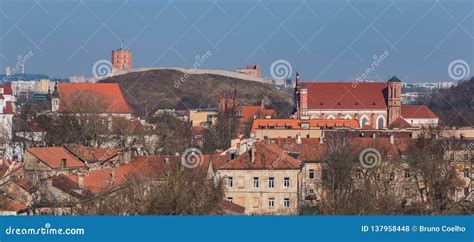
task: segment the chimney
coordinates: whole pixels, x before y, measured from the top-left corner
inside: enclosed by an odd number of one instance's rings
[[[78,176],[78,184],[79,188],[84,188],[84,175],[83,173],[79,173]]]
[[[392,133],[390,136],[390,144],[394,144],[394,136]]]
[[[372,135],[372,138],[376,139],[374,138],[376,138],[376,134],[374,132]]]
[[[320,137],[320,142],[319,142],[321,145],[324,144],[324,137]]]
[[[256,150],[255,145],[256,144],[253,144],[250,150],[249,155],[250,155],[250,159],[251,163],[255,163]]]
[[[296,136],[296,144],[301,144],[302,142],[301,136],[298,134]]]

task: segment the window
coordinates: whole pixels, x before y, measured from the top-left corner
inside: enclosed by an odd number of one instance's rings
[[[309,193],[310,195],[314,194],[314,189],[310,188],[312,189],[309,189]]]
[[[464,160],[467,160],[465,161],[469,160],[469,154],[468,153],[464,153]]]
[[[253,186],[254,188],[258,188],[259,186],[259,177],[254,177],[253,180]]]
[[[289,198],[284,198],[283,204],[284,208],[289,208],[290,206],[290,202]]]
[[[274,177],[269,177],[268,183],[268,187],[270,188],[274,188],[275,187],[275,183],[274,179],[275,181]]]
[[[227,201],[232,203],[233,201],[233,197],[227,197]]]
[[[309,179],[313,180],[315,177],[315,170],[314,169],[310,169],[309,172],[308,176],[309,174]]]
[[[470,192],[470,191],[469,187],[465,187],[467,188],[464,188],[464,196],[468,196]]]
[[[274,198],[269,198],[268,202],[268,206],[269,208],[273,208],[274,206],[274,201],[275,203]]]
[[[404,174],[405,178],[409,178],[411,176],[410,171],[409,169],[405,169],[405,173]]]
[[[232,188],[233,186],[233,177],[227,177],[227,187]]]
[[[288,177],[284,177],[284,179],[283,184],[285,188],[289,188],[290,186],[290,178]]]
[[[470,178],[470,173],[469,169],[465,169],[463,173],[464,173],[464,177],[466,178]]]
[[[254,197],[252,200],[252,205],[254,208],[258,208],[259,206],[259,198],[258,197]]]

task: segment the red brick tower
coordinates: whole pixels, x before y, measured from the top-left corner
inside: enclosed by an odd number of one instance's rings
[[[388,125],[390,124],[401,116],[401,90],[402,82],[395,76],[388,81],[387,105],[388,107]]]
[[[133,68],[132,63],[132,52],[129,50],[125,50],[123,47],[123,42],[122,44],[122,48],[115,50],[112,51],[112,66],[114,71],[118,70],[119,71],[125,70],[129,70]]]

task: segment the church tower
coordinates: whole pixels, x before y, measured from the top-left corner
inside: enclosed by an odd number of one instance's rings
[[[388,108],[388,124],[386,125],[390,125],[390,124],[401,116],[401,92],[402,82],[395,76],[393,76],[388,82],[387,104]]]

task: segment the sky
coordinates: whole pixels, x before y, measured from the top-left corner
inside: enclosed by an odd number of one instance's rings
[[[444,1],[422,0],[368,0],[362,1],[336,0],[292,1],[214,0],[206,1],[190,0],[154,1],[136,0],[54,1],[0,0],[0,73],[4,72],[6,66],[14,66],[20,61],[24,62],[27,73],[46,74],[52,77],[66,77],[74,75],[92,76],[94,63],[104,59],[110,60],[111,50],[120,48],[123,40],[126,48],[133,50],[133,67],[193,67],[198,57],[206,56],[205,61],[199,61],[199,68],[231,70],[250,64],[261,65],[263,75],[270,78],[276,71],[271,71],[272,63],[286,65],[287,74],[293,77],[296,71],[300,72],[301,78],[306,81],[350,81],[361,77],[365,80],[383,81],[394,74],[406,82],[430,82],[451,81],[453,78],[449,71],[450,63],[464,63],[463,76],[472,76],[474,71],[474,0],[448,0]]]

